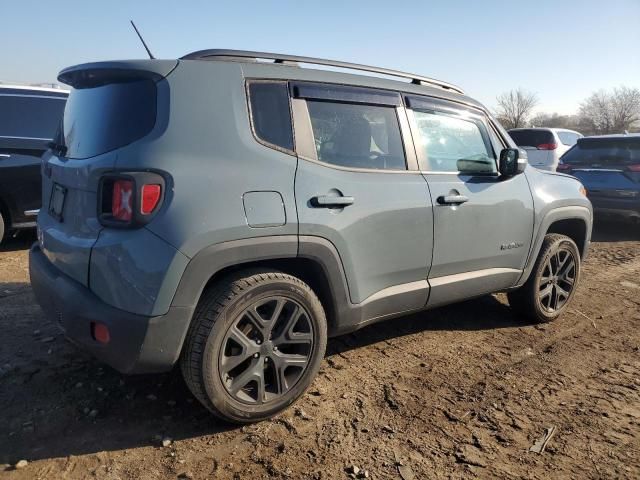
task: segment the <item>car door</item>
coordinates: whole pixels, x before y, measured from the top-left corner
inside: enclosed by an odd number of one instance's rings
[[[12,228],[20,228],[35,226],[35,221],[41,202],[41,155],[46,151],[48,142],[52,139],[61,120],[67,96],[66,92],[54,92],[46,90],[4,87],[0,89],[0,202],[4,203],[10,212]]]
[[[369,314],[376,317],[425,307],[428,291],[426,277],[432,254],[433,223],[431,202],[427,184],[419,173],[405,111],[399,93],[372,89],[300,82],[291,84],[296,147],[299,160],[295,185],[300,237],[315,236],[324,238],[333,244],[342,262],[348,286],[351,303],[360,305],[375,302],[379,308],[368,308]]]
[[[531,241],[534,217],[532,197],[525,174],[504,179],[498,174],[497,163],[499,152],[505,145],[482,111],[456,103],[423,97],[407,96],[408,114],[414,136],[418,161],[423,174],[429,185],[433,203],[434,229],[433,262],[429,273],[430,294],[429,305],[434,306],[507,288],[513,286],[522,273]]]

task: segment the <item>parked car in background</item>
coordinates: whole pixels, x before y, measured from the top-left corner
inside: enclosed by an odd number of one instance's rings
[[[36,219],[41,203],[41,156],[51,142],[60,123],[68,94],[66,90],[48,88],[7,85],[0,84],[0,241],[10,231],[36,227]]]
[[[516,144],[527,151],[528,160],[531,165],[539,169],[551,171],[555,171],[559,161],[560,156],[573,146],[579,138],[584,136],[578,132],[566,129],[552,128],[520,128],[507,131]]]
[[[586,188],[588,196],[592,203],[596,214],[607,215],[612,215],[637,221],[640,220],[640,135],[619,135],[588,137],[579,139],[576,145],[564,154],[556,171],[570,174],[578,178]]]
[[[581,260],[589,248],[592,210],[577,178],[531,169],[522,152],[483,106],[451,84],[416,75],[368,66],[288,55],[222,50],[196,51],[178,60],[139,60],[95,63],[65,68],[57,78],[74,87],[64,113],[62,133],[43,158],[43,208],[38,218],[38,241],[29,252],[32,290],[44,311],[76,343],[123,373],[164,372],[179,363],[190,391],[213,413],[229,421],[243,423],[265,419],[287,408],[305,391],[320,368],[328,337],[354,331],[372,323],[499,291],[509,291],[509,303],[537,322],[553,321],[567,309],[579,280]],[[299,67],[313,64],[394,76],[400,80]]]

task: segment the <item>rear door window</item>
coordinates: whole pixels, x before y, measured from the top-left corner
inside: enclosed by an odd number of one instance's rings
[[[520,130],[511,130],[508,132],[516,144],[521,147],[537,147],[540,145],[556,143],[554,137],[551,131],[546,130],[528,129],[524,129]]]
[[[252,125],[255,136],[263,143],[293,152],[293,137],[288,88],[285,82],[252,81],[248,84],[249,98]]]
[[[62,133],[64,144],[67,148],[66,157],[74,159],[89,158],[124,146],[147,135],[155,126],[157,96],[156,85],[152,79],[132,79],[89,88],[72,89],[64,112]]]
[[[0,137],[36,140],[51,140],[59,127],[65,105],[65,97],[43,95],[39,92],[21,95],[15,94],[4,94],[0,92]]]
[[[318,160],[343,167],[385,170],[407,170],[401,134],[396,109],[392,106],[372,105],[329,101],[309,100],[307,102]]]

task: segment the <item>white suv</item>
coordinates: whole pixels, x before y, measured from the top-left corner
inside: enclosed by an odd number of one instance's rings
[[[555,171],[561,156],[579,140],[577,139],[584,136],[578,132],[566,129],[552,128],[519,128],[509,130],[508,132],[516,144],[521,148],[527,151],[529,163],[536,168],[544,170]]]

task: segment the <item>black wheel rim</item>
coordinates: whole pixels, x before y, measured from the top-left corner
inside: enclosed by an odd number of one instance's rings
[[[275,401],[291,390],[303,376],[310,361],[314,342],[313,326],[308,313],[298,302],[284,296],[272,296],[260,300],[246,309],[235,319],[224,338],[219,359],[219,370],[222,382],[229,395],[238,401],[251,404],[263,404]]]
[[[562,309],[566,304],[575,286],[576,280],[576,259],[571,251],[561,247],[559,250],[548,258],[544,265],[538,286],[538,298],[541,305],[544,310],[549,313],[554,313]]]

